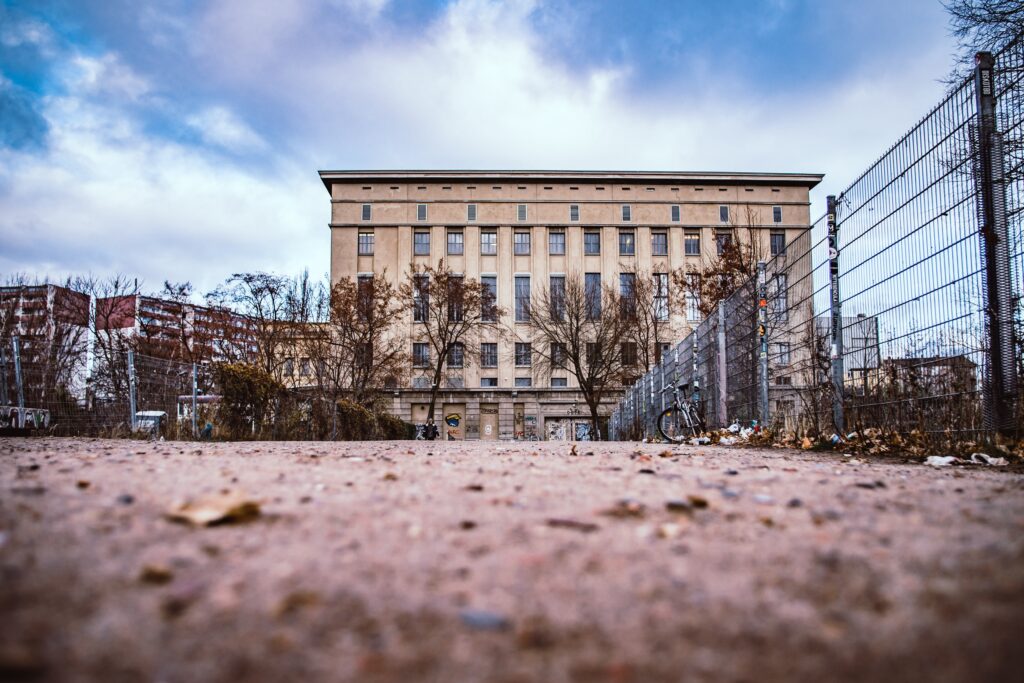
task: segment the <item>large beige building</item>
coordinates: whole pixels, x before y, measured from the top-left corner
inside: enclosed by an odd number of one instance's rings
[[[777,174],[512,171],[320,171],[331,200],[331,281],[384,272],[398,284],[413,264],[445,262],[448,268],[496,288],[498,304],[506,311],[505,326],[513,333],[482,350],[478,362],[449,374],[436,408],[448,438],[490,439],[507,438],[570,439],[587,437],[587,408],[568,373],[540,375],[518,344],[528,337],[526,323],[517,323],[517,299],[546,286],[551,276],[585,274],[618,288],[625,272],[669,280],[668,273],[715,258],[718,241],[742,226],[759,235],[766,254],[776,253],[810,225],[809,192],[823,177],[815,174]],[[414,367],[408,385],[393,393],[395,415],[419,424],[425,417],[431,381]],[[678,341],[700,317],[694,302],[668,307],[669,323]],[[413,358],[423,350],[410,312],[407,344]],[[609,396],[608,413],[617,397]]]

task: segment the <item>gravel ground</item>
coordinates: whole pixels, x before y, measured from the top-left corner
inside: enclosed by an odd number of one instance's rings
[[[1020,469],[973,467],[936,469],[898,459],[867,463],[843,456],[780,450],[622,444],[511,444],[405,442],[192,444],[73,439],[0,439],[0,680],[107,681],[489,681],[600,682],[829,680],[944,681],[1024,680],[1024,475]],[[166,516],[179,502],[227,489],[241,492],[262,505],[259,517],[205,528],[176,523]]]

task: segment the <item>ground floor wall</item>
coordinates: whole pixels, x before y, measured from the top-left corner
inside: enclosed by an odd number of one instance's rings
[[[571,390],[448,390],[439,391],[433,417],[443,440],[525,440],[584,441],[593,440],[589,411],[581,393]],[[404,420],[420,425],[426,423],[430,397],[429,391],[401,390],[392,395],[392,413]],[[614,392],[605,397],[600,412],[600,433],[607,435],[607,417],[620,397],[620,392]]]

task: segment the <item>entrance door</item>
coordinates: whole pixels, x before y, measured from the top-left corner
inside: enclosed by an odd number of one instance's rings
[[[480,440],[498,440],[498,404],[481,404],[480,409]]]

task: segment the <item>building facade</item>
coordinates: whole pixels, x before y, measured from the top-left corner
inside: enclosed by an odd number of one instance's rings
[[[447,438],[494,439],[507,438],[576,440],[589,438],[587,409],[569,373],[539,374],[521,344],[528,336],[528,322],[517,321],[517,304],[555,277],[588,276],[614,288],[625,287],[630,278],[649,277],[669,288],[671,273],[711,262],[724,239],[734,238],[738,227],[755,236],[765,255],[785,253],[786,244],[809,227],[809,190],[821,180],[821,174],[781,174],[481,171],[320,171],[331,202],[331,281],[382,273],[398,286],[414,264],[444,265],[449,270],[486,283],[494,289],[509,335],[480,343],[495,345],[481,350],[479,362],[448,375],[435,412]],[[413,367],[410,381],[393,392],[393,412],[417,424],[425,419],[430,382]],[[674,344],[701,318],[694,295],[666,291],[665,316]],[[405,343],[415,361],[419,336],[410,311],[407,330],[396,343]],[[607,414],[619,396],[614,391],[607,398]]]

